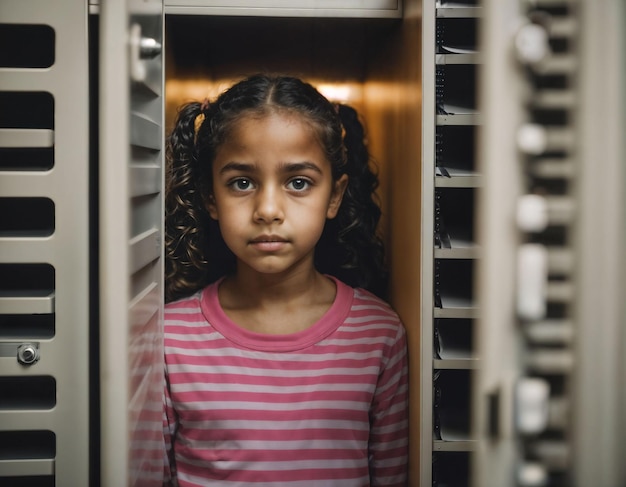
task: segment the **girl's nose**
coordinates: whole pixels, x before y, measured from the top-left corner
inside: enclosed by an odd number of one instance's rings
[[[266,187],[258,190],[254,213],[254,220],[267,223],[283,220],[284,216],[283,202],[281,197],[280,192],[277,188],[270,187]]]

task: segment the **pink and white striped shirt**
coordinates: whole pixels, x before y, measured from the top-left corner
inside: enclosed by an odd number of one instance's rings
[[[218,301],[216,283],[190,297],[167,305],[165,313],[166,390],[165,399],[165,440],[174,486],[207,486],[296,487],[300,486],[351,487],[373,485],[406,486],[408,436],[407,411],[408,393],[405,331],[396,313],[385,303],[366,291],[352,288],[336,280],[337,290],[335,301],[322,318],[307,330],[289,335],[264,335],[240,328],[227,317]]]

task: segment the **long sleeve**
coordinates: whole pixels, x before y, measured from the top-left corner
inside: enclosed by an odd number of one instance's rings
[[[400,327],[395,341],[388,350],[387,362],[379,377],[376,391],[372,406],[369,450],[371,486],[405,486],[407,481],[408,453],[408,374],[406,337],[404,328]]]
[[[175,487],[177,484],[175,472],[175,462],[173,449],[173,445],[176,428],[176,414],[173,408],[169,391],[169,387],[166,373],[166,378],[163,399],[163,428],[164,450],[164,466],[163,485],[166,487]]]

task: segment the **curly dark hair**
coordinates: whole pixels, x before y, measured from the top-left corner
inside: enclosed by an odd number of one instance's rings
[[[347,173],[349,180],[337,217],[326,222],[323,233],[316,247],[315,264],[319,272],[332,275],[352,286],[365,288],[380,296],[384,295],[387,285],[387,275],[384,264],[384,245],[377,231],[381,212],[375,192],[378,186],[378,177],[372,170],[363,127],[355,110],[349,106],[332,104],[311,85],[297,78],[286,76],[273,76],[257,74],[240,81],[224,92],[212,103],[191,102],[180,108],[174,128],[166,143],[167,164],[165,205],[166,215],[166,300],[170,301],[193,293],[221,277],[235,271],[236,259],[222,239],[218,223],[210,217],[206,208],[208,199],[212,192],[212,165],[217,149],[230,135],[235,124],[244,117],[251,115],[261,116],[279,110],[300,115],[313,127],[332,169],[334,181]]]

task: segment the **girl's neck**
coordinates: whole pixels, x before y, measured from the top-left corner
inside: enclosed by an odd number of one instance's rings
[[[240,269],[237,273],[225,279],[219,287],[219,299],[224,312],[239,326],[259,333],[278,334],[286,334],[301,331],[313,325],[332,306],[336,293],[336,286],[330,279],[313,269],[309,272],[292,273],[288,276],[276,275],[262,275],[244,272]]]
[[[301,299],[306,296],[314,296],[318,294],[320,289],[326,287],[328,279],[313,268],[309,270],[301,270],[287,274],[259,274],[255,272],[249,272],[245,269],[240,269],[233,275],[226,278],[222,286],[226,292],[227,291],[243,301],[247,302],[249,306],[261,305],[265,303],[278,303]]]

